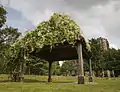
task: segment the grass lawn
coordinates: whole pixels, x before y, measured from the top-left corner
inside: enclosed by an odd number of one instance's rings
[[[51,83],[47,83],[47,76],[25,76],[25,81],[23,82],[8,82],[7,79],[7,75],[0,75],[0,92],[120,92],[120,78],[116,79],[109,79],[111,80],[96,78],[93,80],[98,84],[87,84],[81,85],[74,82],[77,82],[77,78],[76,77],[72,77],[68,76],[70,77],[57,76],[53,76],[53,82]],[[87,83],[87,78],[86,81]]]

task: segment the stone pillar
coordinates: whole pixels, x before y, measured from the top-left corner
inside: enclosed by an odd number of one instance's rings
[[[48,78],[48,82],[52,82],[52,77],[51,79],[52,71],[52,62],[49,62],[49,69]]]
[[[115,77],[114,70],[112,70],[112,74],[114,78]]]
[[[110,72],[111,71],[107,70],[108,79],[110,79]]]
[[[104,70],[102,70],[102,76],[104,79],[105,72],[104,74]]]
[[[89,59],[89,82],[93,82],[92,74],[92,70],[91,59]]]
[[[78,57],[78,70],[79,68],[78,73],[78,84],[84,84],[84,74],[83,61],[82,48],[82,44],[80,42],[77,47]]]

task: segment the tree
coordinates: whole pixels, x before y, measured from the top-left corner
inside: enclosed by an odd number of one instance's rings
[[[15,41],[21,34],[20,31],[19,33],[17,28],[7,27],[5,28],[0,30],[0,45],[3,44],[5,44],[10,45],[14,43]]]
[[[53,62],[52,67],[52,74],[55,75],[60,75],[60,67],[59,62]]]
[[[93,39],[89,40],[91,46],[92,58],[91,56],[92,62],[92,67],[95,72],[96,77],[97,76],[101,76],[98,74],[102,74],[101,73],[105,68],[105,61],[104,52],[105,54],[104,48],[101,48],[101,44],[99,39],[97,39],[91,38]]]
[[[72,76],[78,75],[78,64],[77,60],[67,60],[69,61],[65,61],[62,65],[60,69],[61,70],[61,74],[64,75],[71,75],[69,76],[73,75]],[[84,59],[84,71],[89,71],[89,64],[87,59]]]
[[[119,67],[120,61],[120,57],[119,53],[120,55],[120,50],[118,49],[117,51],[116,49],[107,47],[109,49],[105,50],[103,49],[105,48],[101,48],[100,44],[101,46],[100,39],[94,39],[94,38],[90,40],[91,49],[92,53],[92,59],[91,57],[92,61],[92,67],[95,72],[96,76],[100,76],[101,73],[102,75],[105,73],[102,74],[102,72],[108,70],[112,72],[110,73],[113,74],[115,73],[111,73],[114,71],[116,71],[118,74],[118,70],[120,70],[120,65]],[[107,72],[105,75],[108,76]],[[108,41],[107,45],[109,43]]]
[[[72,68],[71,63],[67,61],[66,61],[62,64],[61,68],[61,72],[62,74],[67,76],[71,70]]]
[[[110,48],[108,52],[106,54],[106,61],[105,65],[106,69],[108,69],[112,71],[113,71],[112,76],[114,76],[114,72],[115,72],[115,76],[118,76],[120,68],[120,50],[119,49],[117,50],[113,48]]]
[[[20,31],[19,33],[17,28],[7,27],[7,26],[3,28],[1,27],[5,24],[6,20],[6,13],[7,13],[5,9],[4,10],[3,6],[0,6],[0,60],[1,66],[2,70],[1,68],[2,72],[1,70],[2,73],[7,71],[3,70],[3,68],[4,68],[6,64],[4,63],[8,62],[9,50],[9,48],[11,47],[11,43],[12,45],[15,41],[21,34]]]
[[[7,13],[5,9],[4,10],[3,6],[0,5],[0,28],[5,24],[6,20],[6,13]]]
[[[46,66],[47,62],[45,60],[41,60],[40,58],[32,56],[31,57],[30,55],[26,57],[26,74],[30,74],[41,75],[45,75],[46,73],[46,69],[47,71]]]
[[[0,57],[1,59],[0,60],[1,64],[3,67],[0,68],[3,68],[4,66],[7,61],[8,63],[9,58],[8,60],[9,53],[9,49],[11,46],[15,41],[21,34],[22,33],[18,32],[19,31],[15,28],[10,27],[8,28],[8,27],[0,30]],[[5,71],[4,69],[3,71]]]
[[[69,60],[67,61],[66,61],[62,64],[61,69],[61,74],[64,75],[77,75],[78,73],[78,62],[77,64],[76,60]]]

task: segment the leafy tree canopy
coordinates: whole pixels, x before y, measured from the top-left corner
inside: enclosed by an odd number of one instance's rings
[[[15,40],[21,35],[20,31],[19,33],[17,28],[7,27],[5,28],[0,30],[0,44],[5,44],[9,45],[15,42]]]
[[[5,24],[6,20],[6,16],[5,16],[7,12],[6,11],[0,4],[0,28]]]

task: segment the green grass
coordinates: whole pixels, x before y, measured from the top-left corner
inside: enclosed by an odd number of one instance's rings
[[[111,80],[96,78],[93,80],[98,84],[87,84],[81,85],[74,82],[77,82],[77,77],[72,77],[68,76],[70,77],[57,76],[53,76],[53,81],[52,83],[48,83],[47,80],[47,76],[25,76],[25,82],[8,82],[7,79],[7,75],[0,75],[0,92],[120,92],[120,78],[116,79],[109,79]],[[87,82],[87,77],[86,80]]]

